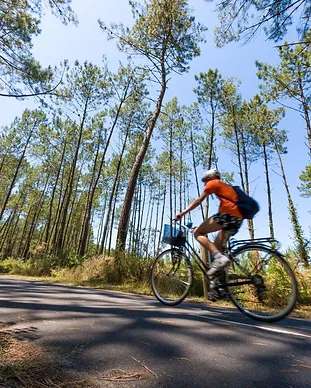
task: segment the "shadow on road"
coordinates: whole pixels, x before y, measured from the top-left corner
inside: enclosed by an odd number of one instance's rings
[[[285,387],[289,386],[298,387],[311,377],[311,367],[305,365],[307,351],[310,351],[310,340],[298,336],[258,330],[250,325],[255,322],[241,316],[238,312],[187,304],[174,308],[167,308],[149,298],[112,292],[22,281],[11,280],[1,280],[0,291],[0,308],[11,322],[17,321],[17,315],[22,315],[23,324],[30,325],[33,329],[31,340],[37,340],[45,346],[48,352],[60,357],[65,368],[78,373],[84,372],[92,374],[118,368],[122,369],[137,368],[140,362],[154,372],[149,374],[150,380],[146,386],[181,387],[187,386],[206,387],[212,382],[217,386],[257,387],[262,386]],[[307,321],[289,319],[274,327],[299,327],[309,332],[310,326]],[[146,384],[142,381],[134,384],[142,384]],[[42,333],[38,338],[37,332]]]

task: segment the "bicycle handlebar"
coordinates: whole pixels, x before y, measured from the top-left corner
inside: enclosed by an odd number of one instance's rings
[[[180,228],[181,227],[189,229],[193,229],[195,226],[194,227],[192,222],[188,222],[187,224],[183,225],[180,224]],[[176,222],[181,222],[181,220],[177,220],[176,218],[172,218],[171,221],[171,222],[178,223]]]

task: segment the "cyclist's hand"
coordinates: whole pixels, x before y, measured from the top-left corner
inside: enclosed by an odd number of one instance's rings
[[[183,218],[183,213],[181,212],[179,213],[177,213],[175,217],[175,218],[177,221],[181,220],[182,216]]]
[[[194,234],[197,228],[198,227],[195,227],[191,228],[191,233]]]

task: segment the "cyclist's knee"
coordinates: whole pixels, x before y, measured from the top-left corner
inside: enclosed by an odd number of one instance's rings
[[[203,235],[202,234],[199,229],[199,227],[198,227],[194,229],[193,234],[196,240],[199,236]]]
[[[193,234],[194,234],[195,239],[197,240],[201,237],[205,237],[203,238],[208,239],[207,235],[208,234],[200,230],[200,228],[196,228]]]

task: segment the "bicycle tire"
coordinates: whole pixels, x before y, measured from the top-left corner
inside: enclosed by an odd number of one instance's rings
[[[239,260],[238,257],[244,254],[256,251],[264,252],[274,258],[279,267],[272,263],[269,264],[267,259],[259,259],[263,264],[261,270],[261,274],[251,274],[252,277],[257,283],[260,278],[264,285],[255,286],[255,281],[253,287],[244,287],[245,291],[243,291],[248,293],[247,297],[249,298],[248,305],[251,309],[243,305],[241,301],[237,296],[237,286],[226,286],[226,290],[233,304],[245,315],[259,321],[268,322],[275,322],[284,318],[292,312],[296,304],[298,296],[298,287],[296,278],[291,268],[280,252],[265,246],[256,244],[243,246],[234,251],[231,255],[233,259],[233,265],[231,265],[231,273],[232,269]],[[261,303],[265,306],[267,312],[256,313],[254,310],[254,305],[259,304],[260,294],[257,289],[257,302],[254,297],[255,291],[258,287],[263,289],[262,294],[266,296],[266,301]],[[290,288],[290,295],[286,295],[286,289],[281,290],[277,280],[277,276],[282,277],[283,283],[287,281],[287,288]],[[267,286],[272,282],[274,270],[276,278],[271,288],[271,296],[266,292]],[[273,310],[283,300],[285,304],[279,311],[273,312]],[[263,281],[263,268],[264,264],[267,268],[267,280]],[[230,282],[230,279],[233,278],[229,269],[226,275],[226,283]],[[257,253],[257,257],[253,259],[257,261],[256,267],[259,261]],[[287,280],[283,277],[286,273],[288,277]],[[287,302],[284,298],[288,298]],[[243,268],[240,264],[240,269]]]
[[[180,304],[188,295],[193,281],[193,271],[191,262],[187,256],[178,248],[172,248],[164,251],[159,254],[154,261],[151,271],[151,287],[154,295],[162,304],[172,306]],[[178,267],[172,276],[171,272],[178,263]],[[180,288],[181,294],[177,295],[176,288]],[[175,294],[173,290],[173,285],[175,285]],[[180,272],[176,277],[177,270]],[[161,275],[160,269],[163,270]],[[169,280],[172,284],[169,285]],[[173,259],[175,256],[175,263]]]

